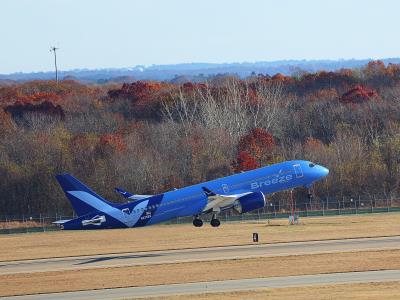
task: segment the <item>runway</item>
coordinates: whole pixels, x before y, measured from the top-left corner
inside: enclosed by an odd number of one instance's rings
[[[127,253],[119,254],[109,254],[60,258],[39,259],[33,260],[24,260],[8,262],[0,262],[0,274],[4,275],[9,274],[56,271],[112,267],[173,263],[217,260],[259,257],[269,257],[341,252],[348,251],[358,251],[388,249],[400,249],[400,236],[395,236],[391,237],[369,238],[335,240],[282,243],[248,245],[192,249]]]
[[[372,282],[400,281],[400,270],[387,270],[385,271],[375,271],[359,272],[337,273],[309,275],[248,279],[205,282],[151,286],[109,289],[82,291],[33,295],[10,297],[6,297],[3,299],[14,300],[24,300],[69,299],[73,300],[108,299],[123,299],[175,295],[196,294],[214,292],[227,292],[245,290],[253,290],[263,288],[271,288],[301,286],[312,285],[349,283]]]

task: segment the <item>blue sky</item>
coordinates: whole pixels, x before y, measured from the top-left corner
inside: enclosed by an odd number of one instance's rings
[[[166,64],[192,62],[247,62],[289,59],[383,58],[400,56],[399,30],[400,26],[400,1],[338,0],[333,1],[313,0],[249,0],[245,1],[211,0],[192,1],[188,0],[109,0],[0,0],[0,73],[40,71],[53,70],[52,57],[49,49],[53,44],[61,48],[58,53],[60,69],[88,68],[131,67],[140,64]]]

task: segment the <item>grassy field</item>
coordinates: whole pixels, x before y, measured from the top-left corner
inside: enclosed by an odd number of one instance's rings
[[[238,223],[224,223],[218,228],[213,228],[207,224],[201,228],[195,228],[191,224],[173,225],[159,225],[141,228],[114,230],[82,231],[63,231],[25,234],[5,235],[0,235],[0,261],[71,256],[158,250],[249,244],[252,243],[252,232],[258,232],[260,237],[260,243],[268,243],[298,241],[349,238],[400,235],[400,213],[387,213],[370,215],[309,218],[302,218],[299,225],[289,226],[286,219],[272,220],[268,225],[266,221]]]
[[[108,268],[87,269],[51,272],[25,273],[6,275],[0,275],[0,296],[39,293],[70,291],[109,288],[166,284],[207,281],[250,278],[280,276],[341,272],[395,269],[400,269],[400,250],[393,250],[333,253],[262,258],[241,259],[155,265]]]
[[[349,300],[371,300],[375,299],[384,300],[395,300],[399,299],[400,291],[400,282],[389,282],[385,283],[369,283],[349,284],[327,285],[310,286],[286,288],[274,288],[251,291],[226,293],[215,293],[195,295],[196,300],[217,300],[240,299],[247,299],[262,300],[266,299],[271,300],[307,300],[311,299],[316,300],[330,300],[334,299]],[[154,300],[182,300],[190,298],[190,296],[186,295],[184,296],[177,296],[150,298]]]

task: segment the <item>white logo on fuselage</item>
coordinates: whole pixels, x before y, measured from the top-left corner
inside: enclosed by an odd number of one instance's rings
[[[280,183],[284,183],[289,181],[293,179],[293,175],[292,174],[288,174],[288,175],[281,176],[277,176],[273,178],[261,181],[259,181],[251,183],[251,189],[256,189]]]

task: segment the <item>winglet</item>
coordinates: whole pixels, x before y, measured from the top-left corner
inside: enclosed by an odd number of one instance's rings
[[[203,190],[207,197],[214,196],[216,196],[216,194],[207,188],[206,187],[202,187]]]

